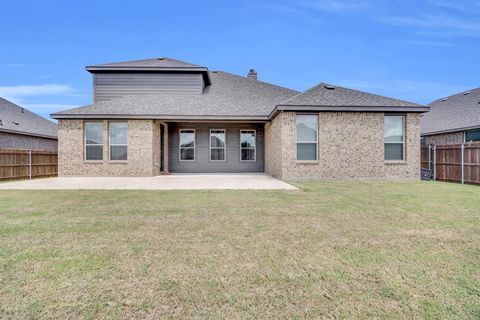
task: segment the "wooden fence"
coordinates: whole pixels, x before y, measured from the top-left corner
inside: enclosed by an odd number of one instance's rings
[[[472,143],[445,145],[422,146],[421,153],[421,166],[425,169],[431,169],[435,180],[475,184],[480,184],[480,143]]]
[[[19,179],[29,179],[42,177],[55,176],[58,174],[58,158],[56,152],[42,151],[36,151],[9,149],[0,149],[0,180]]]

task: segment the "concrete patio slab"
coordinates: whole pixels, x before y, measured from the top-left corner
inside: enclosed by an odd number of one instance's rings
[[[270,189],[299,190],[296,187],[265,174],[174,174],[170,175],[149,177],[59,177],[29,180],[15,181],[0,183],[0,189],[47,189],[102,189],[109,190],[119,189],[160,190],[190,190],[213,189],[255,189],[253,190]]]

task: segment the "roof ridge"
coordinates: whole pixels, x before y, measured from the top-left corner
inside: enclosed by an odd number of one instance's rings
[[[251,79],[247,77],[232,73],[220,70],[219,70],[210,71],[210,72],[217,73],[222,73],[228,75],[237,77],[252,83],[260,83],[265,85],[282,89],[289,90],[293,92],[298,92],[298,91],[293,89],[282,86],[275,84],[267,82],[261,80]]]

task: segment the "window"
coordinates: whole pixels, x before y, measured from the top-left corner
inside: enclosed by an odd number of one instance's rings
[[[254,130],[240,130],[240,145],[241,161],[256,161],[256,131]]]
[[[85,122],[85,160],[103,160],[103,122]]]
[[[127,122],[109,122],[109,136],[110,160],[127,160],[127,142],[128,126]]]
[[[425,145],[426,143],[426,138],[425,137],[421,137],[420,140],[421,145]]]
[[[465,142],[469,142],[480,141],[480,130],[474,130],[476,131],[471,131],[465,132]]]
[[[405,116],[385,116],[384,131],[384,138],[385,160],[390,161],[400,161],[404,160],[404,122]]]
[[[309,115],[303,114],[296,114],[296,135],[297,157],[297,161],[316,161],[317,159],[318,125],[318,115],[316,114]]]
[[[225,161],[226,157],[225,153],[226,137],[226,130],[224,129],[211,129],[210,132],[210,160],[213,161]]]
[[[195,130],[193,129],[180,129],[179,145],[180,161],[195,161]]]

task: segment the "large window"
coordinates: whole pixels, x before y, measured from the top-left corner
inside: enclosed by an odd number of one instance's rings
[[[480,130],[474,130],[476,131],[471,131],[465,132],[465,142],[469,142],[480,141]]]
[[[195,161],[195,130],[193,129],[181,129],[180,131],[179,146],[179,153],[180,161]]]
[[[389,116],[385,115],[384,132],[384,138],[385,160],[390,161],[400,161],[404,160],[404,128],[405,116]]]
[[[128,126],[127,122],[109,122],[109,144],[110,160],[116,160],[118,161],[127,160],[127,148],[128,150],[127,144]]]
[[[309,115],[303,114],[296,114],[296,135],[297,157],[297,161],[316,161],[318,152],[317,153],[318,131],[318,115],[316,114]]]
[[[241,130],[240,133],[240,145],[241,161],[256,161],[256,131],[254,130]]]
[[[103,160],[103,122],[85,122],[85,160]]]
[[[210,160],[213,161],[225,161],[226,159],[225,149],[226,147],[226,130],[224,129],[211,129],[210,132]]]

